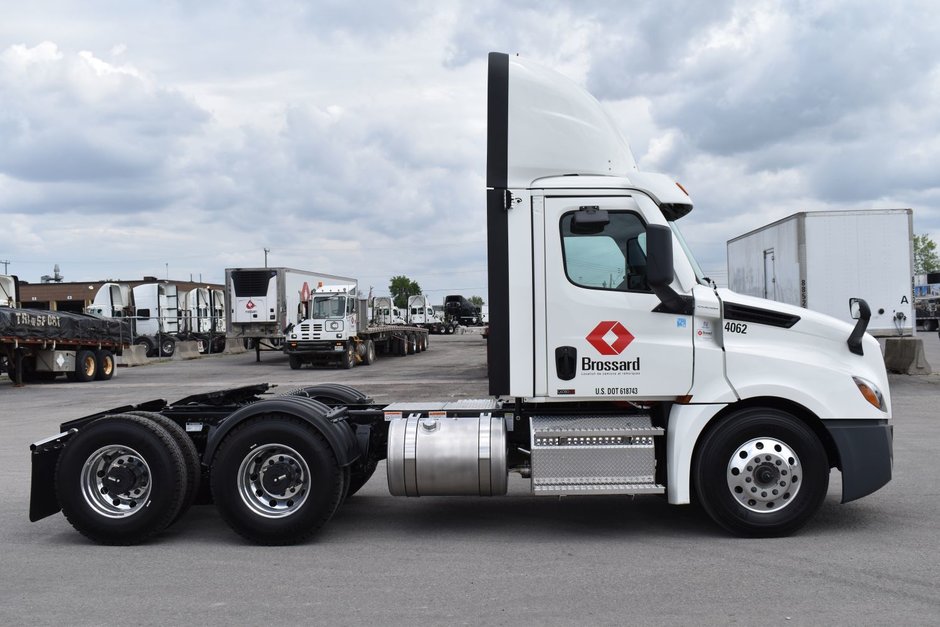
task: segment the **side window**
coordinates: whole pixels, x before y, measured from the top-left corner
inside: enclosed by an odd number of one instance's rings
[[[138,309],[136,313],[139,319],[146,320],[150,319],[150,311],[149,307],[144,309]]]
[[[587,288],[618,291],[650,291],[646,278],[646,243],[645,226],[636,214],[628,212],[611,212],[608,213],[609,223],[599,224],[589,229],[573,229],[572,225],[576,212],[570,212],[563,215],[560,224],[565,271],[569,281],[576,285]]]

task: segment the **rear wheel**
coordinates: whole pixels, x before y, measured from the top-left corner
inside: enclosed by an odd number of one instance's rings
[[[110,350],[102,349],[97,352],[96,358],[97,362],[97,367],[96,380],[108,380],[113,377],[115,370],[115,359],[113,354]]]
[[[145,352],[145,356],[149,357],[153,357],[155,352],[155,345],[153,341],[149,338],[145,337],[138,337],[133,344],[144,347]]]
[[[211,468],[211,487],[214,500],[223,518],[239,534],[253,542],[270,545],[295,544],[308,538],[327,522],[337,508],[346,490],[344,471],[339,468],[332,450],[320,434],[300,419],[276,414],[252,420],[232,431],[221,444]]]
[[[174,519],[169,524],[171,525],[180,519],[194,502],[200,487],[202,475],[202,468],[199,453],[194,443],[181,426],[169,418],[156,412],[138,411],[131,411],[126,414],[137,416],[151,420],[164,429],[171,437],[180,449],[183,457],[186,470],[187,484],[183,496],[181,507]]]
[[[292,370],[296,370],[300,369],[302,365],[302,361],[300,356],[292,354],[288,356],[289,365]]]
[[[725,418],[704,436],[693,463],[696,492],[706,512],[720,525],[736,535],[759,537],[785,536],[802,527],[819,508],[828,491],[829,471],[828,458],[819,439],[806,424],[786,412],[769,408],[751,408],[739,411]]]
[[[82,428],[68,443],[60,455],[55,472],[55,491],[64,515],[80,533],[100,544],[124,545],[142,542],[162,530],[175,519],[182,505],[187,486],[187,474],[183,455],[178,445],[162,426],[140,416],[119,414],[103,417]]]
[[[98,371],[98,362],[94,352],[83,348],[76,353],[76,360],[74,374],[70,379],[81,382],[87,382],[95,379]]]
[[[363,365],[370,365],[375,362],[376,356],[376,349],[375,344],[373,340],[370,339],[365,342],[365,347],[364,354],[362,360]]]
[[[171,357],[175,352],[175,339],[168,337],[163,337],[160,341],[159,347],[160,351],[159,356],[166,357]]]

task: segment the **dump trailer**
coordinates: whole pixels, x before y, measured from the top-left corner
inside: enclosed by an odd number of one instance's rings
[[[115,356],[121,354],[131,341],[131,327],[125,320],[101,318],[93,315],[41,310],[0,307],[0,352],[5,358],[7,373],[17,386],[25,382],[50,381],[63,374],[71,381],[110,380],[115,374]]]
[[[305,365],[332,363],[349,370],[358,364],[371,365],[379,354],[409,355],[427,350],[429,345],[428,332],[426,328],[405,324],[374,324],[369,321],[367,299],[358,298],[356,279],[347,279],[342,283],[318,286],[311,295],[306,307],[309,317],[290,328],[287,334],[284,349],[292,369],[298,369]],[[380,314],[387,319],[388,313]]]
[[[718,289],[702,275],[676,224],[693,209],[689,195],[668,178],[638,171],[627,144],[596,99],[564,77],[519,57],[492,52],[488,75],[487,222],[490,321],[488,348],[490,399],[376,403],[364,391],[324,383],[272,397],[265,385],[116,408],[61,425],[60,433],[34,443],[30,516],[34,521],[61,510],[80,532],[100,543],[140,543],[179,519],[204,480],[222,517],[236,532],[256,543],[299,543],[317,532],[385,459],[389,493],[414,498],[435,495],[498,497],[507,493],[507,473],[519,473],[533,495],[582,497],[621,495],[688,505],[694,497],[719,526],[742,537],[792,534],[810,520],[826,497],[832,468],[840,469],[842,502],[858,500],[888,483],[893,468],[890,390],[878,341],[865,331],[872,312],[863,300],[852,301],[854,325],[799,307]]]
[[[327,283],[340,283],[347,279],[338,276],[284,267],[260,268],[229,268],[225,270],[225,285],[227,306],[225,322],[227,339],[234,342],[242,342],[248,348],[254,348],[259,362],[261,350],[271,350],[282,351],[285,334],[292,326],[307,318],[306,308],[312,291],[319,285]]]
[[[863,297],[873,309],[869,332],[878,337],[913,335],[914,320],[911,281],[913,275],[912,228],[912,209],[879,209],[872,210],[800,212],[727,241],[729,287],[736,292],[800,306],[848,321],[848,301],[850,297]]]

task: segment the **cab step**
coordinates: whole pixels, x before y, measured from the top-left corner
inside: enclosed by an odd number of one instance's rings
[[[560,416],[536,416],[530,418],[531,446],[532,488],[533,494],[546,495],[631,494],[657,494],[665,492],[665,488],[654,481],[656,465],[654,438],[663,435],[664,430],[651,424],[650,416],[646,414],[631,414],[618,416],[605,415],[568,417]]]

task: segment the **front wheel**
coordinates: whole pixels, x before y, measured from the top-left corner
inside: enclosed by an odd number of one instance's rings
[[[326,523],[336,510],[346,491],[345,473],[338,467],[333,451],[321,435],[300,419],[274,414],[248,422],[231,432],[222,443],[211,466],[210,481],[213,498],[223,518],[236,532],[253,542],[269,545],[295,544],[306,539]]]
[[[726,417],[704,436],[693,462],[693,469],[696,493],[703,507],[715,522],[736,535],[756,537],[785,536],[801,528],[820,507],[828,491],[829,471],[828,458],[820,440],[806,424],[786,412],[769,408],[752,408],[739,411]]]

